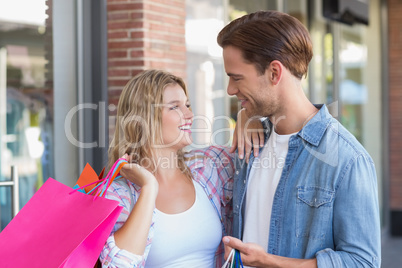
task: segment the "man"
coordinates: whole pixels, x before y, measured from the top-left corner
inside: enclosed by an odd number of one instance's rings
[[[225,69],[229,77],[228,94],[237,96],[248,117],[261,116],[268,118],[267,137],[258,157],[251,156],[248,164],[237,158],[233,201],[234,217],[233,229],[235,237],[223,237],[227,257],[231,248],[239,249],[244,265],[262,267],[380,267],[380,227],[376,173],[373,161],[361,144],[335,119],[330,115],[325,105],[315,106],[306,98],[300,80],[307,75],[308,65],[312,57],[312,44],[307,30],[298,20],[286,14],[274,11],[261,11],[241,17],[224,27],[218,36],[218,43],[222,47]]]

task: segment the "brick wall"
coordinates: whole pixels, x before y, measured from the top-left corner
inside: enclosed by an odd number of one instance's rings
[[[153,68],[163,69],[185,78],[186,68],[185,25],[185,0],[107,0],[107,6],[108,28],[108,79],[110,120],[109,121],[109,137],[112,137],[114,132],[114,114],[113,105],[117,105],[119,96],[122,89],[128,80],[143,70]]]
[[[398,0],[388,0],[389,49],[389,99],[390,151],[390,198],[391,220],[391,227],[393,234],[402,235],[402,140],[401,136],[402,130],[402,26],[402,1]]]

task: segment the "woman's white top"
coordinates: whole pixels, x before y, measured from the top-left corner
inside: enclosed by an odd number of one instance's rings
[[[203,189],[198,183],[193,181],[195,188],[196,195],[194,204],[186,211],[176,214],[167,214],[156,209],[156,215],[154,236],[149,254],[145,265],[147,268],[160,267],[166,268],[173,267],[191,267],[193,268],[200,267],[204,268],[213,267],[215,254],[222,237],[222,229],[220,220],[209,199]]]

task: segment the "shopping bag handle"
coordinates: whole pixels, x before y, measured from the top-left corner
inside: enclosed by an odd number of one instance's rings
[[[121,169],[124,165],[128,163],[126,159],[122,158],[119,158],[114,164],[112,168],[110,170],[105,180],[102,181],[102,183],[94,187],[88,194],[89,194],[96,189],[97,189],[95,196],[103,196],[104,194],[110,186],[116,177],[120,177],[122,176],[118,176]]]
[[[76,188],[68,194],[71,194],[93,184],[98,184],[86,194],[91,195],[92,195],[96,188],[95,199],[97,195],[98,196],[102,196],[110,186],[114,179],[119,178],[120,178],[119,172],[124,165],[128,163],[126,159],[122,158],[119,158],[113,165],[111,169],[109,171],[105,178],[99,180],[80,187]],[[103,189],[101,190],[100,191],[102,185]],[[101,173],[103,174],[104,169]],[[108,182],[107,185],[104,183]]]
[[[221,268],[233,268],[244,267],[241,259],[240,252],[237,250],[233,248],[230,252],[228,257],[225,262]]]
[[[107,175],[102,181],[102,182],[94,187],[88,194],[92,194],[94,192],[95,200],[97,196],[103,196],[113,181],[119,174],[119,172],[124,165],[128,163],[126,159],[123,158],[119,158],[114,164],[110,170],[109,171]]]

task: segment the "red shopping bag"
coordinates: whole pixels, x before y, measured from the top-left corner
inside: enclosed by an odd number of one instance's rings
[[[96,197],[79,192],[53,179],[49,178],[0,234],[0,257],[1,267],[10,267],[15,268],[24,267],[93,267],[122,209],[117,202],[100,196]]]

